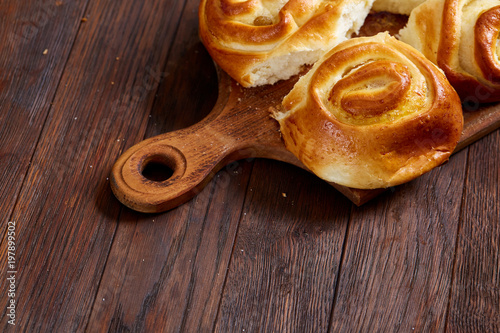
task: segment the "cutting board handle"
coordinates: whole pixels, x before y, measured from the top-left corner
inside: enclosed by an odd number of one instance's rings
[[[196,127],[164,134],[144,141],[130,148],[116,162],[112,171],[111,184],[113,191],[119,200],[130,208],[143,212],[157,212],[170,209],[190,199],[199,192],[212,177],[224,164],[224,160],[228,158],[234,147],[222,143],[222,139],[209,130],[209,127],[196,126]],[[160,169],[160,175],[166,179],[151,179],[146,172],[152,168]]]
[[[139,212],[162,212],[180,205],[198,194],[220,169],[231,162],[246,158],[267,158],[282,161],[308,170],[297,158],[286,149],[280,137],[278,122],[271,118],[270,109],[280,104],[283,97],[289,92],[296,80],[289,80],[270,86],[244,89],[219,69],[219,96],[214,108],[204,120],[188,128],[160,135],[141,142],[127,150],[116,162],[111,173],[111,187],[116,197],[125,205]],[[456,152],[494,130],[500,126],[499,104],[485,107],[473,112],[464,112],[465,123],[462,137],[457,147]],[[333,183],[329,183],[357,205],[361,205],[382,193],[385,189],[369,190],[352,189]],[[170,173],[163,179],[153,179],[147,175],[149,167],[156,165]]]
[[[140,212],[159,212],[171,209],[187,201],[199,193],[218,171],[226,165],[234,161],[247,158],[269,158],[282,161],[303,167],[301,163],[286,149],[280,138],[278,123],[270,117],[269,107],[274,103],[278,103],[289,87],[280,88],[279,86],[260,91],[244,89],[224,74],[219,73],[219,96],[215,107],[205,119],[191,127],[163,134],[143,141],[130,148],[116,161],[111,173],[111,187],[116,197],[125,205]],[[148,171],[152,166],[161,169],[170,176],[162,179],[152,179],[148,175]],[[262,98],[264,91],[267,96]]]

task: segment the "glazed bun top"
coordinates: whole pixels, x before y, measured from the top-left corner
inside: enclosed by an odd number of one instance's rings
[[[374,0],[338,0],[334,1],[314,0],[296,0],[284,1],[256,0],[239,1],[235,0],[201,0],[199,8],[199,27],[201,40],[215,62],[234,79],[245,87],[257,86],[271,84],[299,73],[303,65],[313,64],[322,54],[339,43],[347,39],[362,26]]]
[[[446,161],[453,151],[461,135],[463,119],[460,99],[442,72],[419,52],[410,46],[384,33],[372,37],[354,38],[342,43],[326,54],[297,83],[291,92],[284,98],[281,109],[273,115],[280,122],[280,128],[286,147],[314,173],[324,180],[353,188],[370,189],[390,187],[412,180]]]
[[[405,28],[401,30],[401,40],[411,45],[417,49],[444,71],[448,79],[466,105],[500,101],[500,45],[499,41],[500,21],[500,1],[496,0],[428,0],[413,11]]]

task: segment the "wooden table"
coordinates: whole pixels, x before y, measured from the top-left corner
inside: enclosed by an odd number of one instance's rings
[[[197,35],[197,0],[105,1],[96,0],[56,1],[5,0],[0,4],[0,209],[2,221],[0,318],[2,331],[53,332],[140,331],[227,332],[359,332],[500,331],[500,248],[499,197],[500,131],[495,131],[452,157],[448,163],[357,208],[332,187],[307,172],[284,163],[261,159],[240,160],[221,170],[201,193],[184,205],[162,214],[140,214],[125,207],[111,194],[109,179],[111,167],[124,150],[144,139],[196,123],[209,113],[217,98],[216,71]]]

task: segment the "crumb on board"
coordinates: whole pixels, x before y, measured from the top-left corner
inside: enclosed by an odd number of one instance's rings
[[[48,54],[48,49],[46,49],[41,53],[44,55]]]

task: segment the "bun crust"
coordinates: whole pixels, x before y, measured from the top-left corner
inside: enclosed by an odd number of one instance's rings
[[[302,66],[312,64],[325,52],[359,30],[368,14],[374,0],[339,0],[335,1],[313,0],[292,0],[288,1],[256,0],[239,1],[233,0],[201,0],[199,8],[199,29],[201,39],[214,61],[225,71],[244,87],[271,84],[279,80],[287,79],[300,72]]]
[[[385,188],[409,181],[445,162],[453,151],[460,137],[463,125],[463,118],[460,100],[440,70],[416,50],[385,33],[371,37],[354,38],[339,45],[323,56],[306,75],[301,78],[290,93],[284,98],[281,109],[273,115],[279,123],[283,139],[287,148],[318,176],[327,181],[354,188],[365,189]]]
[[[442,69],[464,102],[470,105],[500,101],[500,46],[498,41],[500,26],[500,2],[491,0],[429,0],[414,10],[410,16],[407,26],[401,32],[401,40],[415,47]]]
[[[384,11],[399,14],[410,15],[411,11],[426,0],[376,0],[373,5],[373,11]]]

